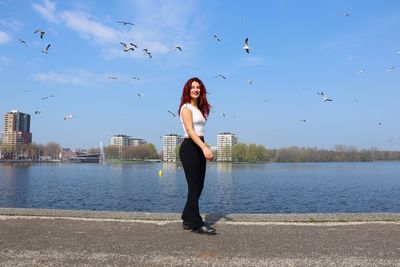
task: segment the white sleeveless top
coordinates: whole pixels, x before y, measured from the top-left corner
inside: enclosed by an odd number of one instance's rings
[[[188,108],[192,113],[192,119],[193,125],[192,125],[196,135],[205,137],[204,136],[204,126],[206,122],[206,121],[203,115],[200,110],[189,103],[183,104],[180,110],[180,118],[182,125],[184,131],[185,137],[189,137],[184,125],[182,116],[182,112],[184,108]]]

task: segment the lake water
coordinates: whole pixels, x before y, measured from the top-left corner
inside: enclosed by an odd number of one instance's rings
[[[400,162],[375,162],[371,163],[296,163],[244,164],[208,163],[205,185],[200,204],[201,212],[214,213],[305,213],[328,212],[400,212]],[[168,212],[181,212],[186,200],[187,186],[183,170],[180,164],[159,163],[117,164],[100,165],[96,164],[55,164],[0,164],[0,207],[67,209]],[[159,177],[158,172],[163,169],[163,176]]]

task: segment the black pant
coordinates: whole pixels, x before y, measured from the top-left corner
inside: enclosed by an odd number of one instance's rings
[[[181,218],[189,224],[193,228],[197,228],[205,225],[200,215],[199,208],[199,199],[204,185],[204,181],[206,170],[206,160],[201,148],[193,141],[189,138],[185,138],[180,148],[179,153],[180,159],[183,165],[184,170],[186,178],[188,185],[188,190],[187,201],[184,209]],[[201,136],[201,138],[204,143],[204,139]]]

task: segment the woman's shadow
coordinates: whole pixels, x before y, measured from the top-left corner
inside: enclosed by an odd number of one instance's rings
[[[234,221],[234,219],[228,216],[230,215],[226,213],[210,213],[205,215],[205,222],[209,225],[211,226],[217,223],[219,220],[224,219],[227,221]]]

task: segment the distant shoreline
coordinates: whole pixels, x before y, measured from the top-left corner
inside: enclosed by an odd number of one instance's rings
[[[233,161],[229,162],[225,161],[209,161],[208,164],[236,164],[240,165],[245,164],[257,164],[280,163],[361,163],[384,162],[400,162],[399,160],[376,160],[372,161],[289,161],[281,162],[271,161],[249,162],[239,162]],[[148,160],[113,160],[105,161],[106,164],[125,164],[146,163],[158,163],[181,164],[179,161],[175,162],[164,162],[158,159],[152,159]],[[51,164],[56,163],[70,164],[77,163],[82,163],[80,162],[75,162],[56,160],[39,160],[41,161],[33,160],[0,160],[0,164],[3,163],[30,163],[34,164],[51,163]],[[93,164],[99,164],[98,162]]]

